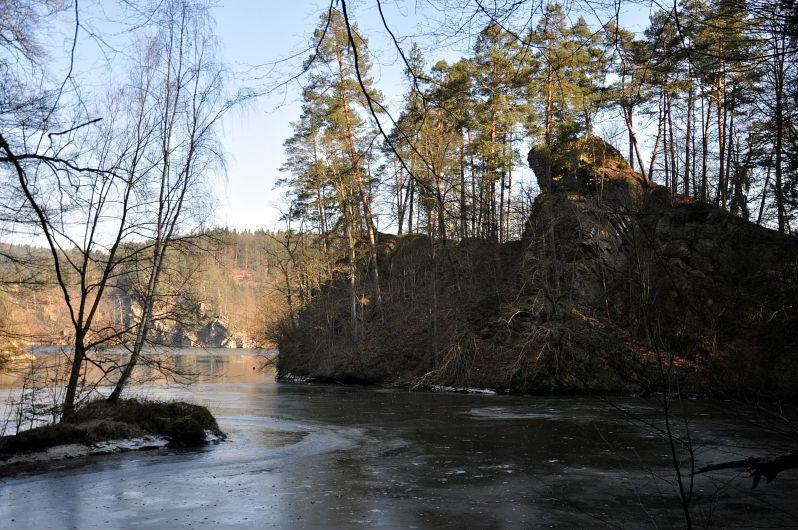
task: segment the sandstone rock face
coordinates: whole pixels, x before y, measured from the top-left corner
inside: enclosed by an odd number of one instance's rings
[[[151,331],[151,339],[154,343],[166,346],[175,347],[227,348],[253,348],[257,345],[244,333],[236,331],[231,328],[227,319],[221,316],[212,316],[202,315],[195,325],[178,324],[174,325],[158,326]]]
[[[149,340],[154,344],[171,347],[234,348],[252,348],[257,346],[246,333],[234,329],[226,317],[217,313],[207,304],[188,299],[178,301],[173,312],[173,318],[160,318],[155,320],[149,332]],[[141,311],[139,306],[128,298],[125,303],[129,304],[128,314],[132,323],[132,316],[140,317]]]

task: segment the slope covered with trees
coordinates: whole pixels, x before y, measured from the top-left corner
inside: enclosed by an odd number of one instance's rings
[[[594,136],[559,145],[552,164],[552,191],[539,194],[521,240],[505,243],[475,240],[450,243],[444,251],[426,236],[383,236],[380,247],[382,310],[372,309],[359,323],[357,341],[346,330],[346,311],[342,302],[346,288],[343,278],[334,280],[295,319],[280,338],[280,368],[286,372],[329,380],[390,384],[494,387],[526,392],[600,392],[645,393],[662,388],[662,370],[671,372],[681,392],[730,396],[754,395],[793,400],[798,371],[797,315],[792,303],[798,293],[798,242],[703,203],[672,197],[666,188],[650,183],[629,168],[618,152]],[[367,285],[363,299],[374,300],[372,288]]]
[[[618,19],[592,26],[560,4],[548,3],[517,30],[514,7],[482,8],[489,22],[475,40],[472,54],[452,64],[428,58],[419,46],[395,45],[406,70],[407,92],[400,114],[393,115],[370,85],[368,44],[342,2],[324,15],[314,36],[318,51],[307,63],[309,87],[303,94],[303,111],[286,146],[288,218],[328,266],[314,268],[313,282],[286,284],[303,303],[276,328],[282,371],[345,380],[471,384],[542,390],[642,390],[662,385],[658,372],[676,370],[695,390],[752,391],[788,396],[795,377],[795,291],[796,133],[796,47],[790,5],[724,2],[686,2],[654,12],[646,31],[636,34],[619,26]],[[518,168],[527,157],[537,182],[519,181]],[[376,224],[397,230],[399,239],[377,233]]]
[[[286,259],[281,244],[283,235],[264,232],[239,232],[223,229],[217,229],[195,235],[170,251],[165,257],[163,280],[158,287],[152,328],[148,332],[147,345],[217,347],[250,347],[268,345],[269,341],[264,332],[271,318],[285,311],[281,285],[276,285],[280,264]],[[0,324],[0,340],[6,351],[20,353],[23,347],[34,345],[45,346],[68,345],[72,339],[69,317],[62,306],[56,280],[47,273],[47,255],[45,249],[15,246],[6,244],[3,252],[17,259],[17,270],[11,270],[8,263],[2,264],[6,275],[20,275],[23,262],[29,279],[27,283],[8,286],[3,295],[3,320]],[[142,310],[140,299],[142,287],[139,271],[128,267],[115,278],[106,300],[99,306],[98,321],[104,326],[126,329]]]

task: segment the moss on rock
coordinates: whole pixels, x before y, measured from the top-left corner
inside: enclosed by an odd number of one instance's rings
[[[631,168],[619,151],[599,137],[591,135],[553,146],[537,145],[532,148],[528,155],[529,164],[535,173],[541,190],[547,190],[547,165],[550,169],[552,191],[561,191],[581,193],[598,189],[610,182],[623,182],[638,189],[645,184],[643,178]]]

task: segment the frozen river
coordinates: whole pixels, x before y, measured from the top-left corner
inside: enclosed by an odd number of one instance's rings
[[[213,528],[220,526],[298,528],[353,527],[425,528],[429,527],[610,526],[679,526],[683,524],[667,443],[642,421],[659,421],[656,400],[622,399],[608,403],[595,398],[546,398],[491,395],[437,394],[350,387],[277,384],[271,371],[258,369],[263,360],[249,351],[217,350],[181,352],[179,362],[202,374],[200,382],[188,387],[152,383],[135,389],[141,395],[189,400],[209,406],[230,440],[198,451],[157,450],[51,463],[45,471],[0,478],[0,528],[170,527]],[[751,480],[746,475],[731,471],[698,477],[692,509],[697,519],[717,525],[768,526],[798,524],[798,472],[785,472],[772,483],[750,490]],[[795,447],[795,440],[762,430],[762,414],[743,412],[719,402],[689,401],[678,414],[689,419],[690,432],[699,465]],[[15,382],[6,378],[0,384],[11,389]]]

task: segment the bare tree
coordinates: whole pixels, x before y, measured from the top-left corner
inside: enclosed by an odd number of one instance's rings
[[[207,3],[177,0],[150,7],[147,23],[136,29],[140,59],[132,64],[129,82],[93,104],[76,89],[66,94],[73,68],[55,91],[37,90],[35,99],[18,96],[17,110],[0,130],[0,163],[13,175],[15,188],[24,201],[26,217],[46,244],[52,263],[52,269],[72,327],[70,369],[64,395],[61,417],[68,418],[75,410],[82,370],[87,362],[99,367],[106,376],[117,369],[117,363],[91,354],[102,347],[128,345],[132,354],[113,395],[115,400],[128,380],[145,341],[166,253],[194,212],[192,208],[203,201],[201,179],[221,160],[213,132],[223,113],[234,104],[222,98],[223,69],[219,63]],[[122,275],[144,278],[139,300],[143,310],[134,322],[108,322],[102,307],[108,293],[115,289]],[[2,26],[3,43],[33,61],[36,48],[28,33],[8,38]],[[73,61],[77,39],[79,9],[74,3],[76,34],[72,46]]]
[[[108,400],[116,402],[129,380],[146,344],[156,304],[161,300],[160,283],[165,266],[165,258],[188,221],[196,216],[203,198],[196,192],[203,190],[202,181],[213,167],[222,161],[215,135],[219,119],[235,102],[223,100],[223,71],[218,59],[206,2],[189,0],[171,0],[162,4],[158,11],[156,32],[144,43],[145,54],[136,71],[146,72],[144,81],[135,87],[141,113],[154,121],[152,133],[143,146],[150,164],[143,170],[144,194],[153,199],[145,208],[143,229],[147,235],[148,243],[139,277],[143,285],[138,297],[141,308],[135,325],[134,338],[128,346],[131,354]]]

